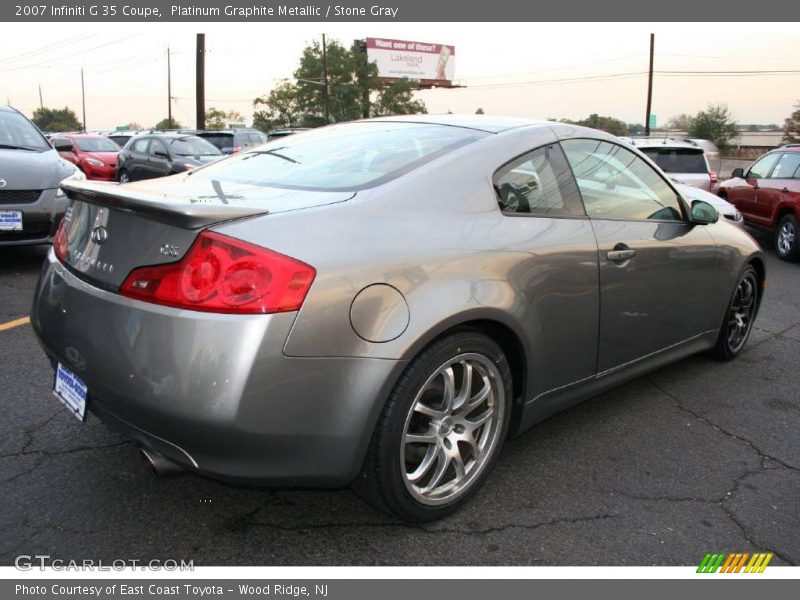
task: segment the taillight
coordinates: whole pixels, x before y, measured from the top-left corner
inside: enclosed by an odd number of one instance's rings
[[[243,147],[239,146],[233,146],[232,151],[232,153],[237,153],[241,151]]]
[[[711,188],[713,191],[716,187],[718,183],[718,176],[716,172],[714,171],[710,171],[709,173],[710,177],[710,182]]]
[[[66,219],[62,218],[56,232],[53,242],[54,251],[58,259],[65,263],[67,259],[68,245],[68,239],[66,231]]]
[[[122,285],[120,292],[125,296],[152,303],[206,312],[257,314],[284,312],[299,310],[317,273],[311,266],[279,253],[220,234],[204,231],[198,237],[185,256],[179,262],[133,269]]]

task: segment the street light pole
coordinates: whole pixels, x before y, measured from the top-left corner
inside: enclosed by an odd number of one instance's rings
[[[173,128],[172,112],[171,105],[171,72],[170,49],[167,45],[167,75],[168,79],[167,83],[168,93],[168,128]]]
[[[82,102],[83,126],[83,130],[84,134],[87,131],[86,122],[85,94],[84,77],[84,71],[81,67],[81,80]]]
[[[325,120],[326,124],[330,124],[330,99],[329,88],[328,65],[327,61],[326,38],[324,33],[322,36],[323,71],[323,80],[324,84],[323,93],[324,106]]]
[[[645,126],[645,135],[650,136],[650,120],[652,100],[653,71],[654,59],[654,34],[650,33],[650,45],[648,87]]]

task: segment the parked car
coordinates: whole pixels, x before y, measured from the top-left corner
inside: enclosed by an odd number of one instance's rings
[[[675,182],[676,187],[683,197],[691,203],[697,200],[708,203],[716,209],[719,215],[740,227],[744,226],[743,216],[738,209],[721,197],[701,189]]]
[[[798,224],[800,220],[800,144],[790,144],[767,153],[761,157],[746,170],[739,168],[733,170],[731,178],[720,185],[718,194],[736,206],[748,224],[774,234],[776,254],[782,259],[792,261],[800,259],[800,248]]]
[[[707,191],[714,192],[718,184],[718,177],[716,172],[711,169],[703,149],[692,142],[676,140],[665,138],[632,138],[632,143],[673,179],[681,183]]]
[[[718,147],[710,140],[694,138],[689,138],[685,140],[703,149],[706,159],[712,170],[717,171],[719,170],[721,157]]]
[[[10,245],[48,243],[52,238],[66,208],[67,200],[59,186],[65,180],[83,178],[83,174],[74,166],[61,158],[37,127],[18,111],[8,106],[0,106],[0,245]]]
[[[116,168],[117,158],[120,148],[112,141],[99,135],[81,134],[71,134],[69,135],[56,135],[51,138],[51,142],[62,158],[74,164],[83,171],[87,179],[91,179],[107,181],[116,181]]]
[[[254,129],[227,129],[223,130],[206,130],[192,132],[196,135],[206,140],[214,145],[224,154],[234,154],[239,152],[262,144],[267,141],[267,136],[263,133]]]
[[[474,116],[423,116],[342,123],[278,140],[185,174],[118,187],[90,182],[65,186],[72,203],[42,272],[31,315],[32,326],[56,369],[55,391],[81,420],[88,410],[124,430],[142,446],[157,471],[180,468],[227,480],[274,485],[353,486],[374,505],[413,522],[435,519],[457,510],[487,477],[505,439],[574,404],[667,363],[704,350],[729,361],[743,350],[759,307],[765,275],[763,254],[749,235],[725,221],[704,201],[688,204],[671,182],[640,153],[602,132],[564,124]]]
[[[141,134],[131,139],[119,154],[117,168],[117,178],[120,183],[160,177],[183,172],[195,167],[211,162],[220,158],[222,154],[217,148],[205,140],[196,136],[179,133]]]

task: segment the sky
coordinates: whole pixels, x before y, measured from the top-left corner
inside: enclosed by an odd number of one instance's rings
[[[323,34],[349,45],[355,38],[382,37],[455,45],[456,50],[455,79],[466,88],[418,91],[430,113],[474,113],[479,106],[487,114],[539,118],[583,118],[594,112],[637,123],[645,121],[649,35],[655,33],[653,111],[660,126],[675,114],[695,113],[711,103],[726,103],[739,123],[782,123],[800,99],[800,38],[796,24],[712,24],[440,23],[178,23],[82,24],[18,23],[11,30],[7,24],[0,39],[0,102],[8,102],[30,116],[39,105],[39,84],[45,107],[69,107],[81,117],[81,67],[84,71],[87,129],[109,129],[134,121],[148,128],[167,116],[167,87],[166,48],[172,53],[173,117],[186,127],[195,125],[195,33],[206,33],[206,106],[241,112],[250,122],[253,99],[267,92],[296,69],[303,47]],[[681,71],[714,72],[710,74],[688,74]],[[746,71],[734,75],[724,71]]]

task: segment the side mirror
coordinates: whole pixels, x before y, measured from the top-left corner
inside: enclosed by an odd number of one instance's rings
[[[744,178],[744,169],[742,168],[736,168],[732,170],[731,178]]]
[[[697,224],[707,224],[716,223],[719,218],[718,212],[716,210],[711,204],[700,200],[693,200],[691,207],[691,222]]]

